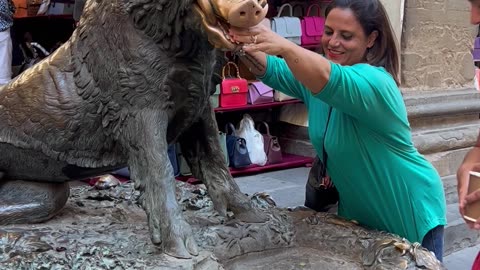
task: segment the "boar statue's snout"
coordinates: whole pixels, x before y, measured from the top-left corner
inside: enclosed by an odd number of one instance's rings
[[[228,15],[227,21],[232,25],[238,27],[251,27],[257,25],[264,19],[266,15],[268,10],[268,6],[266,5],[264,1],[252,0],[247,0],[249,1],[244,1],[232,7]]]
[[[194,8],[199,17],[208,37],[209,42],[217,48],[228,50],[234,50],[238,45],[229,35],[229,28],[232,26],[242,28],[252,27],[261,23],[268,11],[268,5],[267,0],[197,0],[197,4]]]

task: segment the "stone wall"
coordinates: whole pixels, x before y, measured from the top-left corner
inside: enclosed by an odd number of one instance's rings
[[[473,66],[470,52],[475,34],[476,28],[470,25],[469,18],[469,4],[467,0],[405,0],[405,9],[402,42],[402,88],[407,91],[413,90],[426,90],[442,88],[460,88],[473,86]]]

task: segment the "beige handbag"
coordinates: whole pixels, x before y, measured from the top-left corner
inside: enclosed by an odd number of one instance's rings
[[[294,97],[287,95],[277,90],[275,90],[274,93],[274,100],[277,101],[283,101],[295,99]]]

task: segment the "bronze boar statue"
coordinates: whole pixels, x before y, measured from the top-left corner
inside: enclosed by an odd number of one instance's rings
[[[184,219],[176,201],[173,171],[166,152],[169,144],[178,143],[194,176],[205,183],[217,211],[223,215],[230,209],[237,219],[248,222],[261,222],[266,220],[267,215],[259,209],[241,192],[231,176],[223,159],[217,137],[217,127],[209,100],[210,93],[214,90],[212,79],[217,48],[230,49],[235,48],[225,31],[229,25],[244,27],[256,25],[265,17],[268,7],[265,0],[88,0],[79,24],[69,40],[48,57],[24,72],[0,90],[0,225],[24,223],[35,223],[48,220],[62,209],[69,195],[68,181],[90,177],[128,166],[136,188],[141,194],[140,201],[147,215],[151,241],[162,248],[165,253],[178,258],[190,258],[199,252],[190,226]]]

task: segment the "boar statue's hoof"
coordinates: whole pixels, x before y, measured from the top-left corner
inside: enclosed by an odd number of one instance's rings
[[[49,182],[39,182],[16,180],[8,180],[4,182],[0,182],[0,225],[14,224],[37,223],[48,220],[57,214],[65,205],[69,196],[69,184],[66,182],[59,183]]]
[[[181,215],[175,214],[171,217],[167,218],[160,216],[149,216],[149,223],[152,242],[156,245],[161,247],[161,249],[164,253],[176,258],[183,259],[189,259],[198,255],[198,248],[194,238],[191,226],[185,221]],[[173,224],[168,224],[167,220],[174,220]]]

